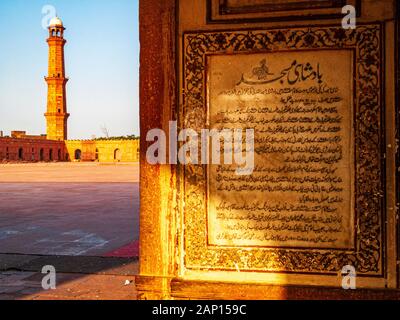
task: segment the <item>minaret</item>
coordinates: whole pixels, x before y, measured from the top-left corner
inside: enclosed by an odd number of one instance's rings
[[[68,80],[65,76],[64,45],[67,41],[63,38],[65,29],[61,20],[57,16],[56,18],[51,19],[49,27],[49,37],[47,41],[49,48],[48,77],[45,78],[48,85],[47,110],[45,114],[47,122],[47,140],[58,140],[60,141],[67,140],[67,122],[69,115],[67,112],[66,95],[66,84]]]

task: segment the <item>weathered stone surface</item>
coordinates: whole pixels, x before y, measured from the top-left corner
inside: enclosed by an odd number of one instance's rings
[[[174,185],[175,175],[169,166],[150,166],[143,161],[141,165],[143,191],[141,213],[141,266],[137,286],[140,298],[259,299],[280,299],[325,298],[329,299],[400,298],[397,290],[396,239],[394,161],[395,129],[393,119],[396,112],[394,98],[394,46],[393,1],[382,2],[360,1],[362,10],[355,30],[342,30],[340,18],[306,20],[312,11],[304,9],[296,19],[289,19],[293,12],[274,12],[274,18],[279,15],[286,19],[262,19],[260,14],[271,14],[267,11],[250,11],[249,1],[208,1],[208,5],[219,4],[242,10],[242,15],[237,16],[232,12],[217,10],[218,14],[227,16],[224,21],[213,20],[206,2],[182,0],[177,7],[167,1],[142,1],[141,6],[141,87],[142,137],[151,129],[166,128],[167,120],[174,120],[176,111],[180,128],[188,127],[197,130],[207,127],[219,108],[212,91],[219,86],[234,87],[252,56],[277,54],[276,65],[283,61],[290,51],[301,51],[316,61],[321,50],[353,50],[354,57],[323,57],[326,66],[335,61],[328,69],[327,75],[344,93],[340,114],[344,124],[342,138],[345,156],[339,170],[344,185],[342,196],[344,205],[339,209],[344,225],[340,240],[330,248],[319,246],[303,246],[297,242],[287,247],[281,240],[273,244],[264,242],[245,243],[240,239],[224,243],[211,232],[223,230],[231,232],[231,226],[218,225],[214,216],[208,214],[209,205],[223,197],[228,201],[230,195],[243,204],[257,197],[271,197],[270,193],[240,198],[236,193],[223,194],[208,184],[210,170],[205,166],[181,166],[178,171],[178,183]],[[364,276],[357,278],[357,287],[380,289],[347,292],[341,288],[341,268],[348,263]],[[176,28],[177,46],[165,45],[172,28]],[[173,93],[178,93],[178,108],[172,101],[164,101],[172,88]],[[145,189],[150,187],[157,192],[157,199]],[[176,18],[162,20],[175,10]],[[264,6],[273,2],[259,0],[257,4]],[[142,138],[141,148],[146,151],[147,142]],[[218,67],[220,72],[210,81]],[[224,54],[232,65],[223,61]],[[243,122],[244,128],[252,124]],[[292,197],[288,197],[288,202],[293,203]],[[147,112],[155,116],[147,118]],[[176,70],[170,74],[171,66]],[[175,74],[179,80],[176,85]],[[279,1],[286,5],[288,1]]]
[[[175,187],[175,172],[173,167],[168,165],[151,165],[147,163],[145,151],[150,144],[146,140],[146,134],[150,129],[158,128],[168,132],[168,121],[176,118],[176,74],[175,47],[176,43],[175,36],[175,0],[150,0],[148,1],[140,1],[140,41],[141,45],[140,70],[140,111],[141,141],[140,148],[141,152],[140,157],[141,168],[140,173],[140,201],[141,205],[140,220],[141,233],[140,242],[140,273],[144,275],[149,274],[166,277],[174,275],[176,271],[174,262],[175,240],[176,235],[172,230],[175,223],[174,206],[171,201],[176,198]],[[158,297],[169,298],[168,280],[162,280],[157,284],[160,284],[162,293]],[[142,293],[142,298],[151,298],[151,294]],[[167,228],[160,228],[163,224]]]

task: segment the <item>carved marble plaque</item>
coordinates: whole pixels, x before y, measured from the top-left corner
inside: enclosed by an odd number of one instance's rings
[[[182,169],[183,192],[184,198],[181,235],[182,261],[183,270],[197,272],[204,270],[301,273],[305,274],[336,275],[347,264],[354,266],[358,275],[382,277],[383,267],[385,206],[382,197],[384,183],[383,152],[384,139],[382,119],[382,45],[381,25],[359,25],[356,30],[345,30],[338,26],[326,26],[299,28],[243,31],[214,31],[185,33],[183,37],[182,114],[181,127],[195,129],[241,126],[255,129],[255,169],[252,175],[238,177],[225,166],[186,165]]]
[[[213,55],[208,57],[207,67],[208,103],[210,126],[213,130],[254,128],[254,168],[252,174],[237,175],[235,165],[210,165],[208,179],[208,216],[209,244],[223,246],[301,247],[324,248],[354,248],[354,181],[353,96],[353,50],[298,51],[235,55]]]

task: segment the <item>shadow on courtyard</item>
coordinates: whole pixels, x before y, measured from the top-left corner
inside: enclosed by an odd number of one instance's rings
[[[104,300],[115,299],[136,299],[134,283],[135,276],[138,272],[138,258],[98,257],[72,256],[49,256],[27,255],[0,254],[0,300],[8,299],[12,300],[19,299],[35,300],[40,299],[78,299],[82,300],[91,299],[100,299]],[[56,271],[56,290],[43,290],[42,285],[42,280],[47,275],[42,273],[42,268],[49,265],[54,267]]]
[[[139,164],[121,164],[103,165],[95,163],[39,163],[30,164],[0,165],[0,299],[131,299],[135,297],[132,282],[137,271],[137,263],[139,231]],[[45,265],[55,266],[57,274],[57,290],[43,291],[41,281],[45,275],[40,272]]]

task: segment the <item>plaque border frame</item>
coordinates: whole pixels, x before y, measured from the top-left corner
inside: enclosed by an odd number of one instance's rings
[[[384,47],[381,24],[364,24],[358,26],[356,30],[345,30],[336,26],[328,26],[222,31],[184,32],[183,37],[183,119],[179,125],[197,130],[205,127],[206,89],[205,65],[207,53],[246,52],[253,53],[278,51],[284,49],[293,50],[331,48],[354,48],[356,52],[356,79],[354,108],[357,115],[354,119],[356,126],[355,140],[359,148],[355,149],[357,180],[361,176],[367,180],[368,187],[356,182],[356,225],[360,231],[357,238],[357,250],[353,252],[337,250],[313,249],[250,249],[236,248],[228,250],[224,248],[211,250],[207,246],[207,236],[202,226],[207,218],[204,188],[207,183],[205,166],[197,165],[187,165],[182,170],[184,187],[183,236],[181,243],[184,254],[183,264],[185,269],[198,270],[236,271],[238,266],[242,271],[316,274],[323,275],[337,274],[343,266],[349,264],[355,266],[359,276],[382,277],[385,271],[385,253],[386,238],[384,224],[386,215],[385,200],[380,193],[385,194],[385,161],[383,156],[385,136],[384,128],[383,77],[383,51]],[[378,173],[379,179],[373,180],[373,173]],[[367,86],[375,81],[375,86]],[[372,167],[367,167],[370,160]]]
[[[361,17],[361,0],[352,0],[351,3],[341,0],[331,0],[330,4],[314,5],[313,12],[306,15],[299,13],[295,14],[295,12],[304,10],[304,7],[294,4],[276,4],[245,6],[234,8],[229,8],[226,0],[206,0],[206,14],[207,24],[223,24],[234,23],[255,22],[278,21],[295,21],[307,19],[311,20],[343,18],[340,8],[347,4],[347,3],[353,5],[356,9],[356,16]],[[310,7],[308,3],[308,11]],[[280,13],[282,15],[275,15]]]

